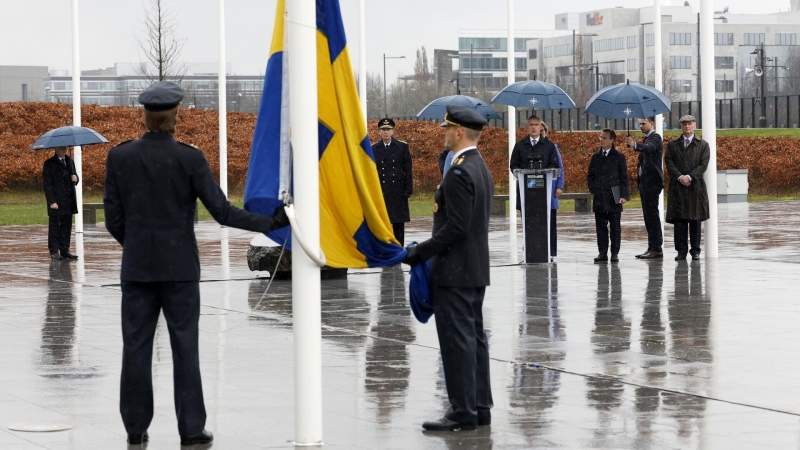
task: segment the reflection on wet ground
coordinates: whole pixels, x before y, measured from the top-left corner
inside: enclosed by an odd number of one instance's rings
[[[639,211],[624,212],[621,263],[593,265],[595,246],[592,216],[559,213],[560,253],[554,265],[514,265],[521,252],[509,244],[506,220],[492,219],[492,285],[486,293],[485,325],[489,333],[495,406],[492,426],[464,433],[422,433],[420,422],[438,417],[447,403],[434,322],[417,324],[406,305],[408,274],[399,267],[352,271],[345,280],[323,280],[322,312],[325,447],[364,449],[691,448],[783,448],[800,446],[800,384],[796,380],[796,349],[800,347],[798,289],[800,202],[720,205],[720,259],[674,262],[669,251],[664,261],[635,261],[647,242]],[[93,449],[124,448],[125,433],[117,413],[121,348],[118,275],[120,250],[101,225],[76,238],[79,262],[49,262],[45,227],[0,227],[0,449]],[[200,349],[209,427],[217,437],[214,449],[290,448],[294,433],[291,281],[276,280],[267,291],[268,277],[247,271],[245,256],[251,234],[205,222],[197,226],[203,269]],[[156,414],[150,430],[150,449],[179,448],[172,396],[172,366],[168,336],[162,320],[157,331],[153,368]],[[20,422],[73,423],[71,431],[39,434],[10,432],[7,425]],[[430,219],[415,219],[407,228],[408,240],[422,240],[430,233]],[[671,248],[672,229],[667,226],[665,248]]]

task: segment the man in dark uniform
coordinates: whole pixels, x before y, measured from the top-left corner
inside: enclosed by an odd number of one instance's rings
[[[413,192],[412,162],[408,144],[393,137],[393,130],[396,124],[391,118],[380,119],[378,124],[382,139],[372,146],[386,207],[393,229],[394,235],[401,245],[404,245],[404,223],[410,221],[408,199]]]
[[[663,163],[662,159],[664,153],[662,137],[654,131],[656,118],[651,116],[646,119],[640,119],[640,127],[645,136],[644,143],[635,143],[632,137],[627,136],[627,144],[639,153],[638,160],[638,182],[644,220],[648,236],[648,248],[646,252],[635,257],[641,259],[663,259],[663,239],[659,209],[659,197],[664,185]]]
[[[214,438],[205,428],[206,415],[202,391],[198,352],[199,292],[200,264],[193,224],[197,198],[201,200],[213,217],[222,225],[264,233],[288,225],[288,220],[281,205],[272,217],[247,212],[231,206],[212,176],[207,160],[199,149],[176,141],[173,136],[177,119],[178,106],[184,95],[181,88],[169,81],[152,84],[138,98],[144,106],[144,121],[148,131],[141,138],[123,143],[110,150],[107,159],[104,202],[107,229],[123,247],[121,274],[123,355],[120,400],[120,410],[130,444],[140,444],[148,439],[147,430],[153,417],[153,398],[151,368],[153,340],[159,314],[163,310],[169,332],[174,366],[174,399],[182,445],[209,443]]]
[[[56,147],[54,156],[44,162],[42,173],[44,191],[48,207],[49,224],[48,235],[48,248],[52,260],[68,259],[75,260],[79,258],[69,252],[73,215],[78,213],[75,187],[79,181],[73,160],[66,155],[67,147]]]
[[[488,344],[483,325],[482,306],[486,287],[490,284],[488,229],[494,185],[490,172],[476,146],[482,129],[489,123],[475,111],[466,107],[448,106],[445,118],[445,147],[454,153],[453,163],[435,192],[434,218],[432,238],[418,245],[407,248],[409,256],[402,262],[413,265],[432,258],[431,275],[432,297],[450,407],[441,419],[423,423],[425,430],[475,430],[477,425],[489,425],[491,421],[490,409],[493,405],[490,385]]]
[[[621,241],[621,216],[623,205],[629,197],[627,168],[625,155],[616,150],[614,143],[617,136],[612,129],[603,129],[600,138],[601,149],[592,155],[587,174],[587,184],[590,191],[593,195],[593,210],[595,214],[597,241],[599,253],[593,262],[598,263],[608,261],[609,237],[609,224],[611,233],[610,237],[611,245],[611,262],[618,262],[618,257]]]
[[[513,149],[509,167],[511,172],[517,169],[539,168],[552,168],[559,169],[560,167],[557,151],[554,144],[549,140],[541,137],[542,125],[541,119],[535,115],[531,115],[528,119],[528,128],[529,135],[516,143]],[[517,185],[517,200],[516,209],[521,211],[520,193]],[[531,167],[531,162],[535,160],[541,160],[541,167],[538,162],[533,163],[535,167]]]

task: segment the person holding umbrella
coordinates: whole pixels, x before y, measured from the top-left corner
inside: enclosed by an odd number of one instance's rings
[[[48,249],[52,260],[70,259],[75,261],[79,258],[69,251],[70,246],[73,215],[78,213],[75,187],[79,181],[73,160],[67,156],[67,146],[55,147],[55,154],[43,164],[42,174],[44,193],[46,198],[49,221],[48,236]]]

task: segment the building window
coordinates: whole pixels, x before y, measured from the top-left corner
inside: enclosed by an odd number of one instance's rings
[[[669,33],[669,45],[691,45],[691,33]]]
[[[797,45],[796,34],[794,33],[776,33],[775,41],[775,45],[787,46],[788,45]]]
[[[628,72],[637,71],[637,59],[628,59],[627,62],[627,70]]]
[[[647,57],[646,60],[646,69],[649,70],[654,70],[655,64],[654,66],[655,58],[653,57]]]
[[[734,68],[734,57],[715,57],[714,59],[715,69],[730,69]]]
[[[549,58],[553,56],[553,47],[544,47],[544,58]]]
[[[678,93],[692,93],[692,80],[670,80],[670,91]]]
[[[553,48],[553,56],[557,57],[562,56],[572,55],[572,44],[565,44],[561,45],[555,45]]]
[[[655,45],[654,38],[654,33],[649,33],[651,34],[646,34],[646,46],[653,46]]]
[[[733,38],[733,33],[714,33],[714,45],[734,45]]]
[[[670,68],[675,69],[691,69],[691,56],[670,56]]]
[[[21,87],[21,92],[22,96],[21,100],[24,102],[28,101],[28,85],[26,84],[22,84]]]
[[[744,41],[743,45],[760,45],[764,43],[765,39],[765,33],[744,33]]]
[[[519,71],[523,71],[527,70],[527,59],[523,58],[515,58],[515,70]],[[507,66],[507,61],[506,59],[506,64],[503,65]]]
[[[626,40],[627,40],[627,48],[637,48],[638,44],[638,35],[634,35],[632,36],[628,36]]]
[[[537,56],[538,50],[536,49],[531,49],[528,51],[529,55],[529,59],[534,60],[532,59],[537,59],[538,54]]]
[[[538,70],[536,69],[532,69],[530,70],[529,71],[529,80],[536,80],[537,78]]]
[[[734,92],[734,80],[715,80],[715,92]]]
[[[602,52],[618,50],[624,49],[624,38],[621,37],[617,38],[606,39],[595,41],[595,52]]]

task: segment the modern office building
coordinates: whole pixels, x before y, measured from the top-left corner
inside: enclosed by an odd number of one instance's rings
[[[798,94],[798,83],[787,68],[794,63],[800,64],[800,48],[796,39],[800,23],[800,9],[794,0],[788,11],[765,14],[731,14],[727,9],[714,14],[714,74],[704,74],[700,72],[698,15],[688,6],[662,6],[662,52],[664,91],[673,101],[697,100],[699,81],[703,76],[714,76],[717,99],[760,95],[761,83],[758,74],[764,77],[764,95]],[[653,84],[655,63],[654,12],[653,7],[637,8],[619,8],[559,14],[555,18],[555,28],[568,31],[568,35],[526,41],[528,77],[555,83],[580,98],[590,95],[599,88],[626,81]]]
[[[45,97],[45,80],[48,76],[48,68],[45,66],[0,66],[0,102],[23,101],[42,101]]]

